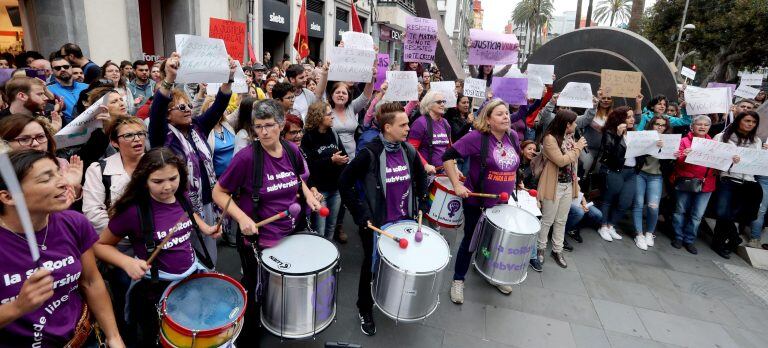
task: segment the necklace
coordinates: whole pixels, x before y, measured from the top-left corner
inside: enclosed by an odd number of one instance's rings
[[[46,243],[48,232],[48,230],[49,224],[46,224],[45,232],[42,244],[37,244],[37,245],[41,250],[45,251],[47,250]],[[0,224],[2,224],[9,232],[10,233],[25,241],[25,243],[29,241],[24,237],[19,234],[12,231],[11,230],[5,222],[4,220],[0,219]]]

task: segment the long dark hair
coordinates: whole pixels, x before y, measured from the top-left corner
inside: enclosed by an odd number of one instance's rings
[[[620,107],[616,108],[608,114],[603,130],[605,132],[609,132],[617,134],[617,129],[620,124],[625,123],[628,116],[629,108],[625,106]]]
[[[721,139],[722,142],[728,142],[732,135],[735,134],[737,135],[737,146],[747,145],[754,144],[757,130],[760,122],[760,117],[758,113],[754,111],[744,111],[739,113],[735,116],[734,121],[723,131],[723,135]],[[743,134],[738,131],[740,123],[744,117],[751,116],[756,120],[756,124],[754,128],[749,132],[747,134]]]
[[[244,129],[247,133],[250,139],[254,138],[253,129],[253,123],[252,116],[253,104],[259,99],[252,97],[248,96],[243,98],[240,102],[238,110],[238,116],[235,129],[234,129],[236,133]]]
[[[661,115],[655,115],[646,123],[645,130],[655,130],[654,125],[657,120],[662,120],[666,123],[665,129],[662,133],[666,134],[671,132],[672,129],[670,121],[668,117]]]
[[[563,109],[558,110],[554,119],[549,125],[545,132],[545,136],[548,135],[552,135],[557,141],[559,147],[562,145],[566,130],[569,124],[575,122],[577,118],[577,114],[571,110]]]
[[[183,192],[186,192],[188,184],[188,174],[185,162],[169,149],[165,147],[159,147],[150,150],[142,157],[132,175],[131,179],[126,188],[123,195],[113,204],[109,211],[109,216],[112,217],[126,210],[134,205],[145,204],[150,204],[151,199],[147,183],[149,176],[156,171],[161,169],[168,165],[175,166],[179,173],[179,186],[175,194],[177,200],[186,199]]]

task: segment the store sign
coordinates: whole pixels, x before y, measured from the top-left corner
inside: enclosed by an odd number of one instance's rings
[[[402,41],[403,36],[402,32],[385,26],[381,26],[380,29],[380,40],[383,41]]]
[[[289,7],[286,3],[274,0],[262,0],[263,7],[262,11],[263,15],[263,23],[264,29],[289,33],[290,31],[290,11]]]
[[[339,42],[342,40],[342,34],[345,32],[350,30],[350,24],[347,22],[336,19],[336,41]]]
[[[324,23],[322,15],[313,11],[307,11],[307,21],[308,33],[309,37],[313,37],[323,39],[324,37]]]

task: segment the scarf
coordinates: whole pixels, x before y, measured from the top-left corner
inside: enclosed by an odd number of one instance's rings
[[[202,194],[202,180],[200,179],[203,174],[198,159],[202,159],[208,179],[212,189],[216,182],[215,173],[210,149],[205,141],[194,128],[190,129],[190,134],[195,146],[189,143],[186,138],[175,126],[168,124],[169,130],[179,141],[185,156],[189,179],[189,189],[188,194],[194,211],[199,213],[203,211]]]
[[[379,137],[382,142],[384,146],[384,150],[387,152],[391,153],[399,151],[401,151],[402,146],[402,142],[390,142],[384,137],[382,133],[379,133]]]

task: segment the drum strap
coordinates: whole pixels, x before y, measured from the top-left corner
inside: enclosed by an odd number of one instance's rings
[[[153,236],[155,230],[153,212],[152,214],[151,203],[147,201],[147,204],[138,204],[137,207],[139,221],[143,238],[144,245],[147,251],[147,255],[151,255],[155,251],[156,245]],[[158,267],[150,267],[151,281],[155,284],[158,280]],[[131,240],[132,244],[135,241]]]
[[[490,134],[484,134],[481,136],[480,157],[480,164],[479,162],[480,169],[477,186],[477,192],[484,192],[484,179],[487,173],[487,164],[488,150],[489,140]]]
[[[190,202],[185,198],[187,197],[176,197],[185,212],[188,216],[194,229],[199,242],[201,247],[203,251],[204,257],[202,261],[204,266],[210,269],[214,269],[215,266],[204,242],[200,227],[194,217],[194,213],[191,206]]]

